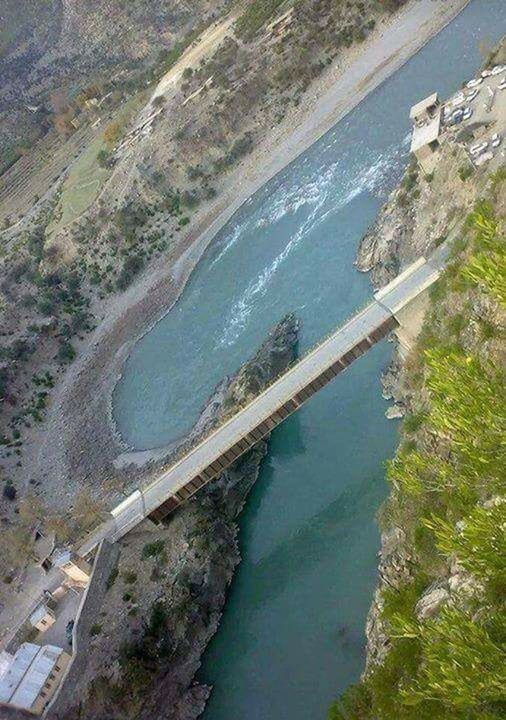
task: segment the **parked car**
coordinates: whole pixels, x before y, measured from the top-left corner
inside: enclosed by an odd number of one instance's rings
[[[488,77],[492,74],[492,70],[490,69],[486,69],[481,72],[481,77],[484,78]]]
[[[466,107],[463,112],[463,120],[467,120],[472,116],[473,112],[472,108],[468,107]]]
[[[496,76],[496,75],[500,74],[506,70],[506,65],[502,64],[503,65],[498,65],[493,68],[492,67],[491,74],[492,76]]]
[[[72,646],[72,638],[73,634],[74,620],[70,620],[66,625],[65,634],[68,644]]]
[[[448,125],[452,125],[459,124],[463,119],[464,114],[464,110],[461,108],[457,108],[459,109],[454,110],[451,115],[448,121]]]
[[[468,102],[470,102],[476,98],[479,93],[479,89],[475,89],[473,90],[465,96],[465,100]]]
[[[474,88],[481,84],[483,82],[483,78],[481,77],[477,77],[479,78],[474,78],[466,83],[466,87],[469,88]]]
[[[502,136],[498,133],[494,133],[491,137],[490,143],[493,148],[496,148],[501,144],[502,140]]]
[[[463,103],[465,99],[465,96],[463,92],[460,92],[453,98],[451,103],[452,107],[455,107]]]
[[[498,87],[501,91],[502,90],[506,89],[506,78],[503,80],[502,80]]]
[[[476,156],[480,155],[488,146],[488,141],[482,141],[473,145],[469,148],[469,151],[471,155]]]

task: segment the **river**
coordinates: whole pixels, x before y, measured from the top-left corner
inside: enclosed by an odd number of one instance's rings
[[[175,306],[134,348],[114,395],[115,420],[125,440],[138,449],[158,447],[186,433],[216,383],[246,360],[263,339],[268,329],[288,311],[294,311],[303,321],[299,348],[304,351],[362,305],[372,292],[367,277],[352,269],[358,242],[408,163],[410,105],[437,89],[443,97],[456,89],[481,64],[480,42],[498,40],[504,29],[504,0],[474,0],[455,21],[329,132],[250,199],[216,237]],[[386,493],[383,465],[396,446],[396,425],[384,417],[386,406],[380,395],[379,376],[391,353],[386,342],[378,345],[273,432],[268,456],[240,521],[243,561],[234,579],[220,629],[205,656],[200,679],[215,685],[204,720],[310,720],[323,717],[333,696],[358,677],[363,666],[364,622],[374,589],[379,538],[373,516]]]

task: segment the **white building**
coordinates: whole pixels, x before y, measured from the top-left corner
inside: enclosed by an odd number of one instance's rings
[[[49,645],[41,646],[31,643],[23,643],[13,655],[3,652],[0,667],[0,705],[9,706],[38,715],[42,713],[57,689],[62,674],[70,660],[70,656],[58,647]]]
[[[29,621],[31,625],[41,632],[45,632],[56,622],[56,618],[55,614],[45,603],[41,603],[32,613],[30,616]]]

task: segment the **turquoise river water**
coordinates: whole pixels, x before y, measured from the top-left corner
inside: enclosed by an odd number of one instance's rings
[[[215,384],[245,361],[284,313],[294,310],[303,322],[299,348],[302,352],[340,323],[372,294],[368,278],[352,269],[358,242],[408,163],[410,105],[436,89],[444,97],[475,71],[481,61],[479,42],[497,40],[504,31],[504,0],[474,0],[461,15],[357,108],[251,198],[217,236],[175,306],[134,348],[114,396],[115,419],[124,438],[136,448],[155,448],[182,435],[192,425]],[[273,432],[269,452],[240,521],[243,561],[233,581],[222,623],[204,658],[200,679],[215,685],[204,720],[314,720],[325,717],[327,707],[336,694],[358,678],[364,663],[364,622],[374,589],[379,538],[374,516],[386,493],[383,462],[395,451],[397,426],[384,418],[386,406],[380,395],[379,376],[390,355],[390,345],[382,342]]]

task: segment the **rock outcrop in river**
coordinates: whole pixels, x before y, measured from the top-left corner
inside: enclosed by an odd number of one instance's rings
[[[258,444],[169,518],[165,525],[157,528],[143,527],[123,538],[118,564],[105,584],[103,602],[92,629],[87,657],[78,659],[83,666],[78,687],[65,688],[51,720],[129,720],[191,720],[202,712],[211,688],[194,681],[205,648],[218,627],[226,596],[226,591],[240,558],[237,517],[256,478],[268,444],[267,439]],[[220,422],[239,405],[245,404],[285,369],[295,358],[299,324],[294,315],[287,315],[270,333],[256,354],[233,376],[220,384],[203,413],[204,422],[199,423],[198,435]]]

